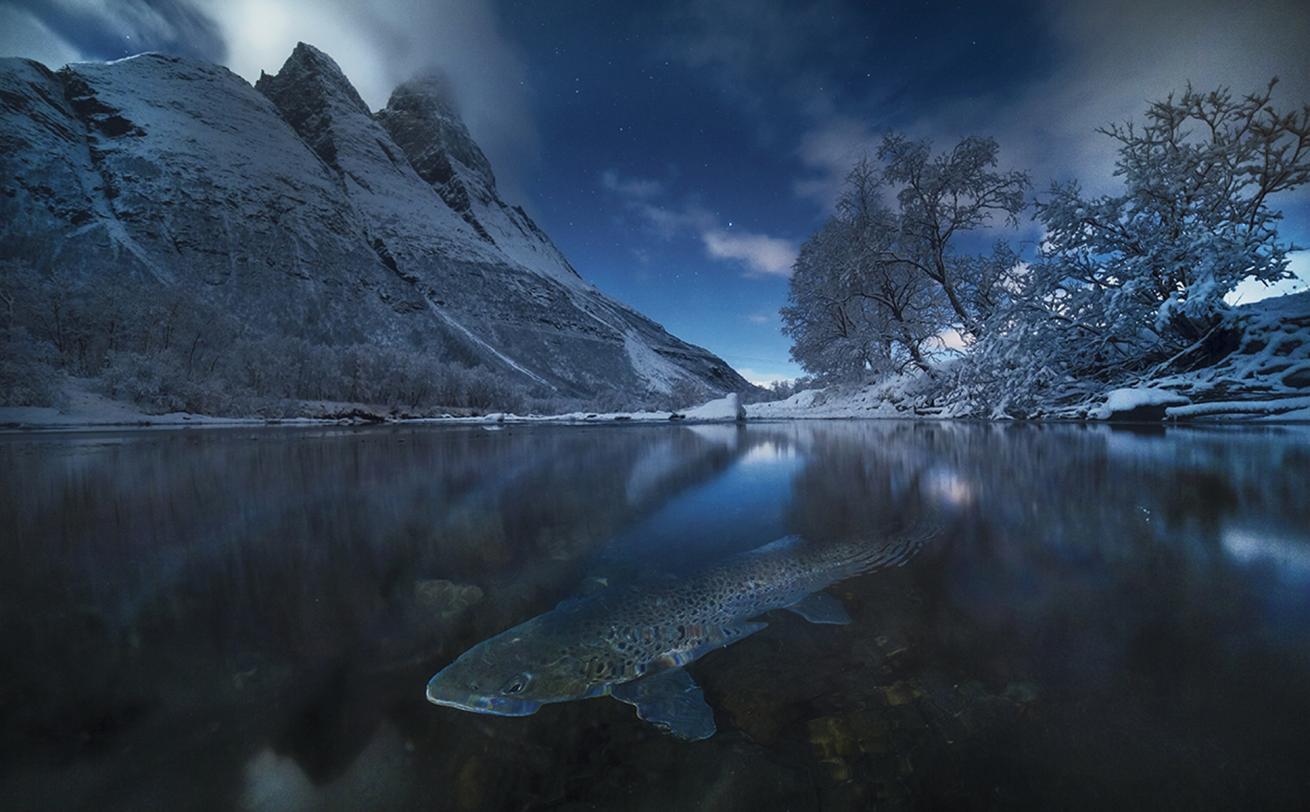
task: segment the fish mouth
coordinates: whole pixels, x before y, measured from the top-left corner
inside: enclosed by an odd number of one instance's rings
[[[535,714],[540,708],[542,703],[532,700],[498,696],[484,696],[461,691],[453,691],[444,686],[435,677],[427,684],[426,697],[433,704],[481,714],[512,717],[520,717]]]

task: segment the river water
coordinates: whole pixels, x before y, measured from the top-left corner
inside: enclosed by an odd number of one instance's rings
[[[311,428],[0,435],[0,809],[578,809],[1307,808],[1310,788],[1310,430],[1293,428],[1131,429],[1103,426],[829,421],[746,425]],[[677,573],[792,533],[816,540],[878,535],[908,517],[931,515],[945,530],[906,565],[853,578],[830,589],[854,618],[850,625],[811,625],[792,613],[769,612],[767,629],[689,665],[716,717],[717,735],[691,744],[664,734],[609,697],[549,706],[521,719],[478,715],[425,702],[426,679],[472,645],[580,593],[658,572]]]

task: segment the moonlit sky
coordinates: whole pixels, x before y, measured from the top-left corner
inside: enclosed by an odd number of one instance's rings
[[[998,138],[1005,166],[1030,170],[1038,193],[1054,178],[1078,177],[1092,191],[1113,191],[1112,149],[1094,127],[1141,114],[1147,102],[1191,82],[1200,89],[1225,84],[1247,93],[1280,76],[1276,100],[1284,109],[1310,102],[1310,4],[1295,0],[1254,2],[1082,0],[1046,3],[772,3],[719,0],[633,3],[519,0],[284,0],[24,0],[0,3],[0,54],[34,57],[54,67],[69,61],[113,59],[151,49],[221,62],[253,82],[262,70],[274,73],[300,39],[331,53],[373,108],[383,106],[392,86],[420,70],[438,67],[452,79],[470,128],[493,162],[505,196],[527,207],[587,279],[665,325],[672,333],[715,351],[757,383],[797,375],[777,320],[796,247],[827,215],[850,163],[890,128],[948,143],[968,133]],[[1283,199],[1285,237],[1310,245],[1310,193]],[[1305,288],[1310,266],[1304,251],[1293,259],[1299,278],[1281,289]],[[1031,246],[1040,233],[1027,219],[1014,236]],[[1245,302],[1269,293],[1252,286],[1239,292]]]

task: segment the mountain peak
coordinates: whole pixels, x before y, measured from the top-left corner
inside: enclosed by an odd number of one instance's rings
[[[324,52],[304,42],[299,42],[280,70],[274,75],[262,74],[254,87],[278,105],[288,123],[302,135],[311,134],[306,140],[318,155],[331,166],[336,166],[336,154],[331,132],[334,119],[350,113],[370,114],[368,107],[335,61]]]
[[[482,181],[489,193],[495,191],[495,178],[489,161],[473,139],[459,114],[450,83],[442,75],[429,73],[404,82],[393,91],[385,108],[378,112],[377,118],[406,153],[421,177],[434,185],[444,185],[457,173],[452,161],[461,165]]]

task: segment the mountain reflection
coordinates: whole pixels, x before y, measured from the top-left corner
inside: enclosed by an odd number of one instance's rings
[[[1094,807],[1151,799],[1211,807],[1236,798],[1293,806],[1306,749],[1294,720],[1310,715],[1310,530],[1310,432],[1266,429],[1131,432],[1090,427],[861,421],[699,426],[316,429],[0,437],[0,500],[8,539],[0,547],[0,641],[12,655],[0,667],[0,803],[6,808],[436,808],[610,806],[767,808],[880,803],[930,805],[986,796],[1000,804],[1040,806],[1066,798],[1072,784],[1096,787]],[[422,696],[426,676],[476,642],[592,587],[660,567],[671,571],[793,533],[832,539],[894,526],[911,513],[946,516],[950,531],[909,567],[852,580],[835,589],[856,620],[850,627],[818,629],[777,617],[766,631],[691,666],[717,713],[720,735],[694,749],[647,729],[615,702],[551,705],[529,719],[497,719],[430,707]],[[1222,750],[1224,770],[1205,769]]]

